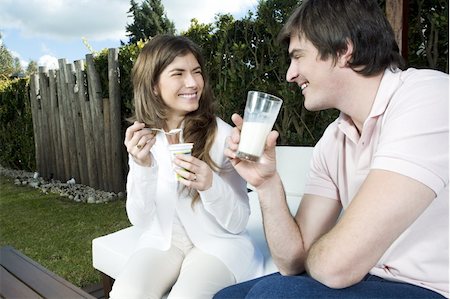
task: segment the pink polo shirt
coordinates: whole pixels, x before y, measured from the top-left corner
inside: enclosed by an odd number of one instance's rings
[[[389,248],[370,273],[385,279],[404,282],[430,289],[449,298],[449,195],[448,191],[449,175],[449,82],[448,75],[437,71],[409,69],[405,71],[385,71],[371,111],[365,122],[360,136],[354,125],[347,115],[343,114],[327,128],[314,150],[309,179],[304,192],[339,200],[345,210],[356,194],[371,169],[383,169],[399,173],[419,181],[431,188],[437,195],[433,202],[422,214]]]

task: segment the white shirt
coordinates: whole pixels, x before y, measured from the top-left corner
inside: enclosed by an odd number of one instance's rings
[[[188,235],[195,246],[207,253],[217,257],[234,273],[237,283],[263,275],[263,259],[261,254],[253,245],[245,229],[249,218],[250,212],[246,183],[233,168],[230,162],[223,153],[226,145],[226,137],[231,134],[231,126],[217,118],[217,131],[214,143],[210,152],[211,157],[221,168],[220,173],[213,172],[213,180],[211,188],[199,192],[201,201],[193,207],[191,205],[192,199],[184,193],[178,192],[180,183],[176,180],[173,170],[167,139],[163,133],[156,134],[156,142],[151,151],[154,160],[152,167],[143,167],[137,164],[130,157],[129,162],[130,169],[127,182],[127,212],[131,223],[145,230],[138,243],[138,248],[149,247],[165,250],[170,248],[174,216],[176,211]]]

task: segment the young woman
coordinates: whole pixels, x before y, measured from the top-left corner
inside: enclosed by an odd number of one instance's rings
[[[110,294],[111,298],[160,298],[170,290],[169,298],[210,298],[219,290],[232,284],[259,276],[262,270],[262,256],[254,247],[245,231],[250,212],[245,181],[239,176],[223,153],[226,145],[226,137],[230,135],[231,127],[214,115],[213,94],[205,72],[205,65],[199,48],[188,38],[164,35],[154,37],[143,48],[133,68],[133,80],[135,103],[135,122],[126,130],[125,143],[129,156],[129,171],[127,183],[127,213],[132,224],[142,228],[143,232],[135,252],[117,278]],[[179,155],[172,160],[168,147],[179,142],[193,143],[192,155]],[[182,134],[168,135],[148,128],[159,128],[167,132],[173,129],[182,128]]]

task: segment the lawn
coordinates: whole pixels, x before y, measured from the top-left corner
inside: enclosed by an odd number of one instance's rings
[[[80,287],[84,287],[101,281],[99,274],[92,266],[92,259],[91,240],[97,237],[113,232],[130,225],[127,218],[124,200],[98,204],[77,203],[55,194],[44,194],[40,191],[31,187],[14,185],[12,178],[0,176],[0,246],[9,245],[14,247],[53,272]]]

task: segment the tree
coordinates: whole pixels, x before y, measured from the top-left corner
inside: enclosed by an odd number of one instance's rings
[[[3,43],[2,36],[0,32],[0,80],[5,80],[11,77],[18,77],[23,75],[23,69],[21,65],[19,57],[14,57],[11,53],[6,47]]]
[[[26,71],[26,73],[28,76],[37,72],[38,70],[38,66],[36,61],[32,60],[31,60],[28,65]]]
[[[14,58],[12,55],[3,43],[2,36],[0,32],[0,80],[4,80],[9,78],[14,72]]]
[[[168,19],[164,10],[164,6],[162,5],[161,0],[144,0],[141,5],[137,4],[135,0],[131,0],[130,3],[131,6],[128,12],[133,19],[133,24],[127,24],[126,29],[128,33],[127,35],[130,39],[129,43],[135,43],[140,40],[144,40],[159,34],[175,34],[175,27],[173,22]]]

